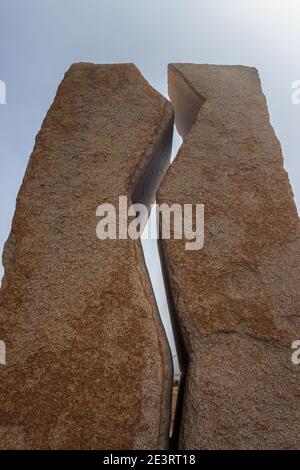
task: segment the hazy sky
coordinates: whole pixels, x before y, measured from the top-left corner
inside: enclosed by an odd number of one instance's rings
[[[300,136],[299,129],[300,105],[291,104],[292,83],[300,78],[300,0],[0,0],[0,80],[6,81],[7,93],[7,104],[0,107],[0,250],[9,232],[16,196],[34,143],[34,139],[64,73],[71,63],[81,61],[90,61],[98,63],[134,62],[154,87],[166,95],[166,67],[168,62],[185,62],[250,65],[258,68],[269,105],[272,123],[282,144],[285,156],[285,165],[289,173],[298,206],[300,206],[300,167],[299,158]],[[166,308],[156,255],[155,242],[148,241],[144,245],[161,311],[165,317]]]

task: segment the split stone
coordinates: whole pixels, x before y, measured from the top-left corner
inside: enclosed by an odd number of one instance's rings
[[[0,302],[0,338],[6,343],[6,365],[0,365],[0,447],[16,449],[163,449],[167,447],[172,379],[172,363],[169,348],[156,305],[144,260],[140,240],[99,240],[96,236],[96,209],[100,204],[109,203],[117,207],[119,196],[128,196],[129,202],[140,202],[149,205],[153,200],[161,178],[169,163],[173,121],[173,112],[170,103],[151,87],[133,64],[99,65],[82,63],[73,65],[66,74],[38,135],[18,198],[10,236],[5,246],[3,259],[5,270]]]
[[[161,240],[160,245],[166,279],[174,304],[174,317],[179,326],[189,360],[187,370],[179,443],[181,449],[300,449],[300,368],[292,363],[292,344],[300,336],[300,240],[299,219],[287,174],[283,167],[282,151],[270,122],[265,98],[262,92],[258,74],[255,69],[238,66],[220,66],[189,64],[171,64],[169,68],[169,93],[175,112],[175,122],[184,142],[159,189],[158,203],[205,204],[204,248],[198,251],[185,251],[185,240]]]

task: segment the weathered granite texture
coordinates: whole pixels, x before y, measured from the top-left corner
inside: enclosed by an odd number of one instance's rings
[[[175,122],[184,140],[176,159],[169,169],[158,193],[159,203],[205,203],[205,244],[201,251],[184,251],[185,241],[161,241],[161,249],[166,277],[173,300],[176,319],[179,323],[189,358],[179,446],[184,449],[300,449],[300,368],[293,365],[291,345],[300,335],[300,243],[299,220],[287,174],[284,170],[280,145],[270,124],[265,98],[262,92],[258,75],[255,69],[237,66],[218,66],[187,64],[169,65],[169,92],[175,111]]]
[[[169,160],[173,120],[172,106],[147,83],[133,64],[97,65],[83,63],[72,66],[65,76],[38,136],[19,195],[11,233],[4,250],[5,276],[0,299],[0,338],[6,342],[7,365],[0,368],[0,448],[29,449],[158,449],[167,447],[172,377],[171,357],[152,291],[139,240],[97,240],[96,235],[96,207],[106,202],[118,205],[118,196],[125,195],[137,202],[150,203]]]

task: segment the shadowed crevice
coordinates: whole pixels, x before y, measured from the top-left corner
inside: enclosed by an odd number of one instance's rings
[[[173,332],[178,356],[178,360],[181,373],[177,398],[173,431],[170,440],[170,449],[174,450],[178,449],[184,404],[189,364],[189,357],[188,346],[184,339],[177,311],[170,280],[170,275],[168,271],[168,264],[166,258],[166,249],[164,249],[164,241],[161,236],[161,220],[159,220],[159,234],[158,247],[165,288],[169,309]],[[179,134],[183,138],[183,142],[178,151],[174,159],[175,160],[179,153],[182,146],[184,146],[186,138],[190,132],[197,119],[202,107],[206,100],[203,96],[199,95],[176,67],[176,64],[169,64],[168,69],[168,88],[169,96],[175,112],[175,124]]]
[[[130,204],[142,204],[148,208],[149,216],[151,211],[151,204],[154,203],[157,190],[170,164],[170,160],[174,125],[174,115],[172,105],[167,101],[159,128],[155,132],[144,155],[139,164],[132,179],[132,185],[133,189],[130,193]],[[161,336],[164,331],[164,338],[161,338],[160,345],[160,353],[165,360],[164,369],[165,386],[162,392],[161,401],[161,414],[162,418],[158,432],[158,440],[161,449],[169,449],[169,443],[168,441],[171,416],[171,396],[173,381],[173,366],[170,347],[159,310],[146,261],[142,244],[139,238],[136,245],[137,249],[137,255],[140,261],[140,267],[143,269],[145,278],[148,280],[147,285],[149,292],[149,296],[155,301],[158,314],[155,318],[157,329],[157,334]]]
[[[189,359],[188,351],[185,344],[182,333],[176,310],[176,306],[171,288],[165,255],[162,245],[163,241],[159,236],[158,247],[166,295],[172,327],[177,353],[180,371],[180,378],[177,399],[176,403],[174,423],[172,435],[170,439],[170,450],[174,450],[178,448],[182,413],[183,409],[184,395]]]

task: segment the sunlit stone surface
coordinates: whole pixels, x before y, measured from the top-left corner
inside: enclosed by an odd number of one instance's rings
[[[169,160],[173,118],[172,106],[146,82],[133,64],[111,65],[76,64],[68,71],[39,133],[19,195],[11,233],[4,252],[5,275],[0,300],[0,338],[6,343],[6,365],[0,366],[0,447],[24,449],[160,449],[168,446],[172,371],[171,357],[151,288],[139,240],[99,240],[96,236],[96,209],[102,203],[118,204],[119,195],[128,196],[129,201],[150,203]]]
[[[237,66],[219,66],[184,64],[174,64],[169,67],[169,92],[175,111],[176,125],[184,140],[176,159],[169,169],[158,195],[158,203],[205,203],[205,243],[202,251],[185,251],[185,240],[160,242],[166,275],[175,305],[174,314],[178,320],[189,358],[181,424],[179,447],[186,449],[300,449],[300,369],[292,363],[292,343],[300,336],[300,257],[299,220],[287,174],[284,170],[281,148],[270,123],[265,99],[256,69]]]

